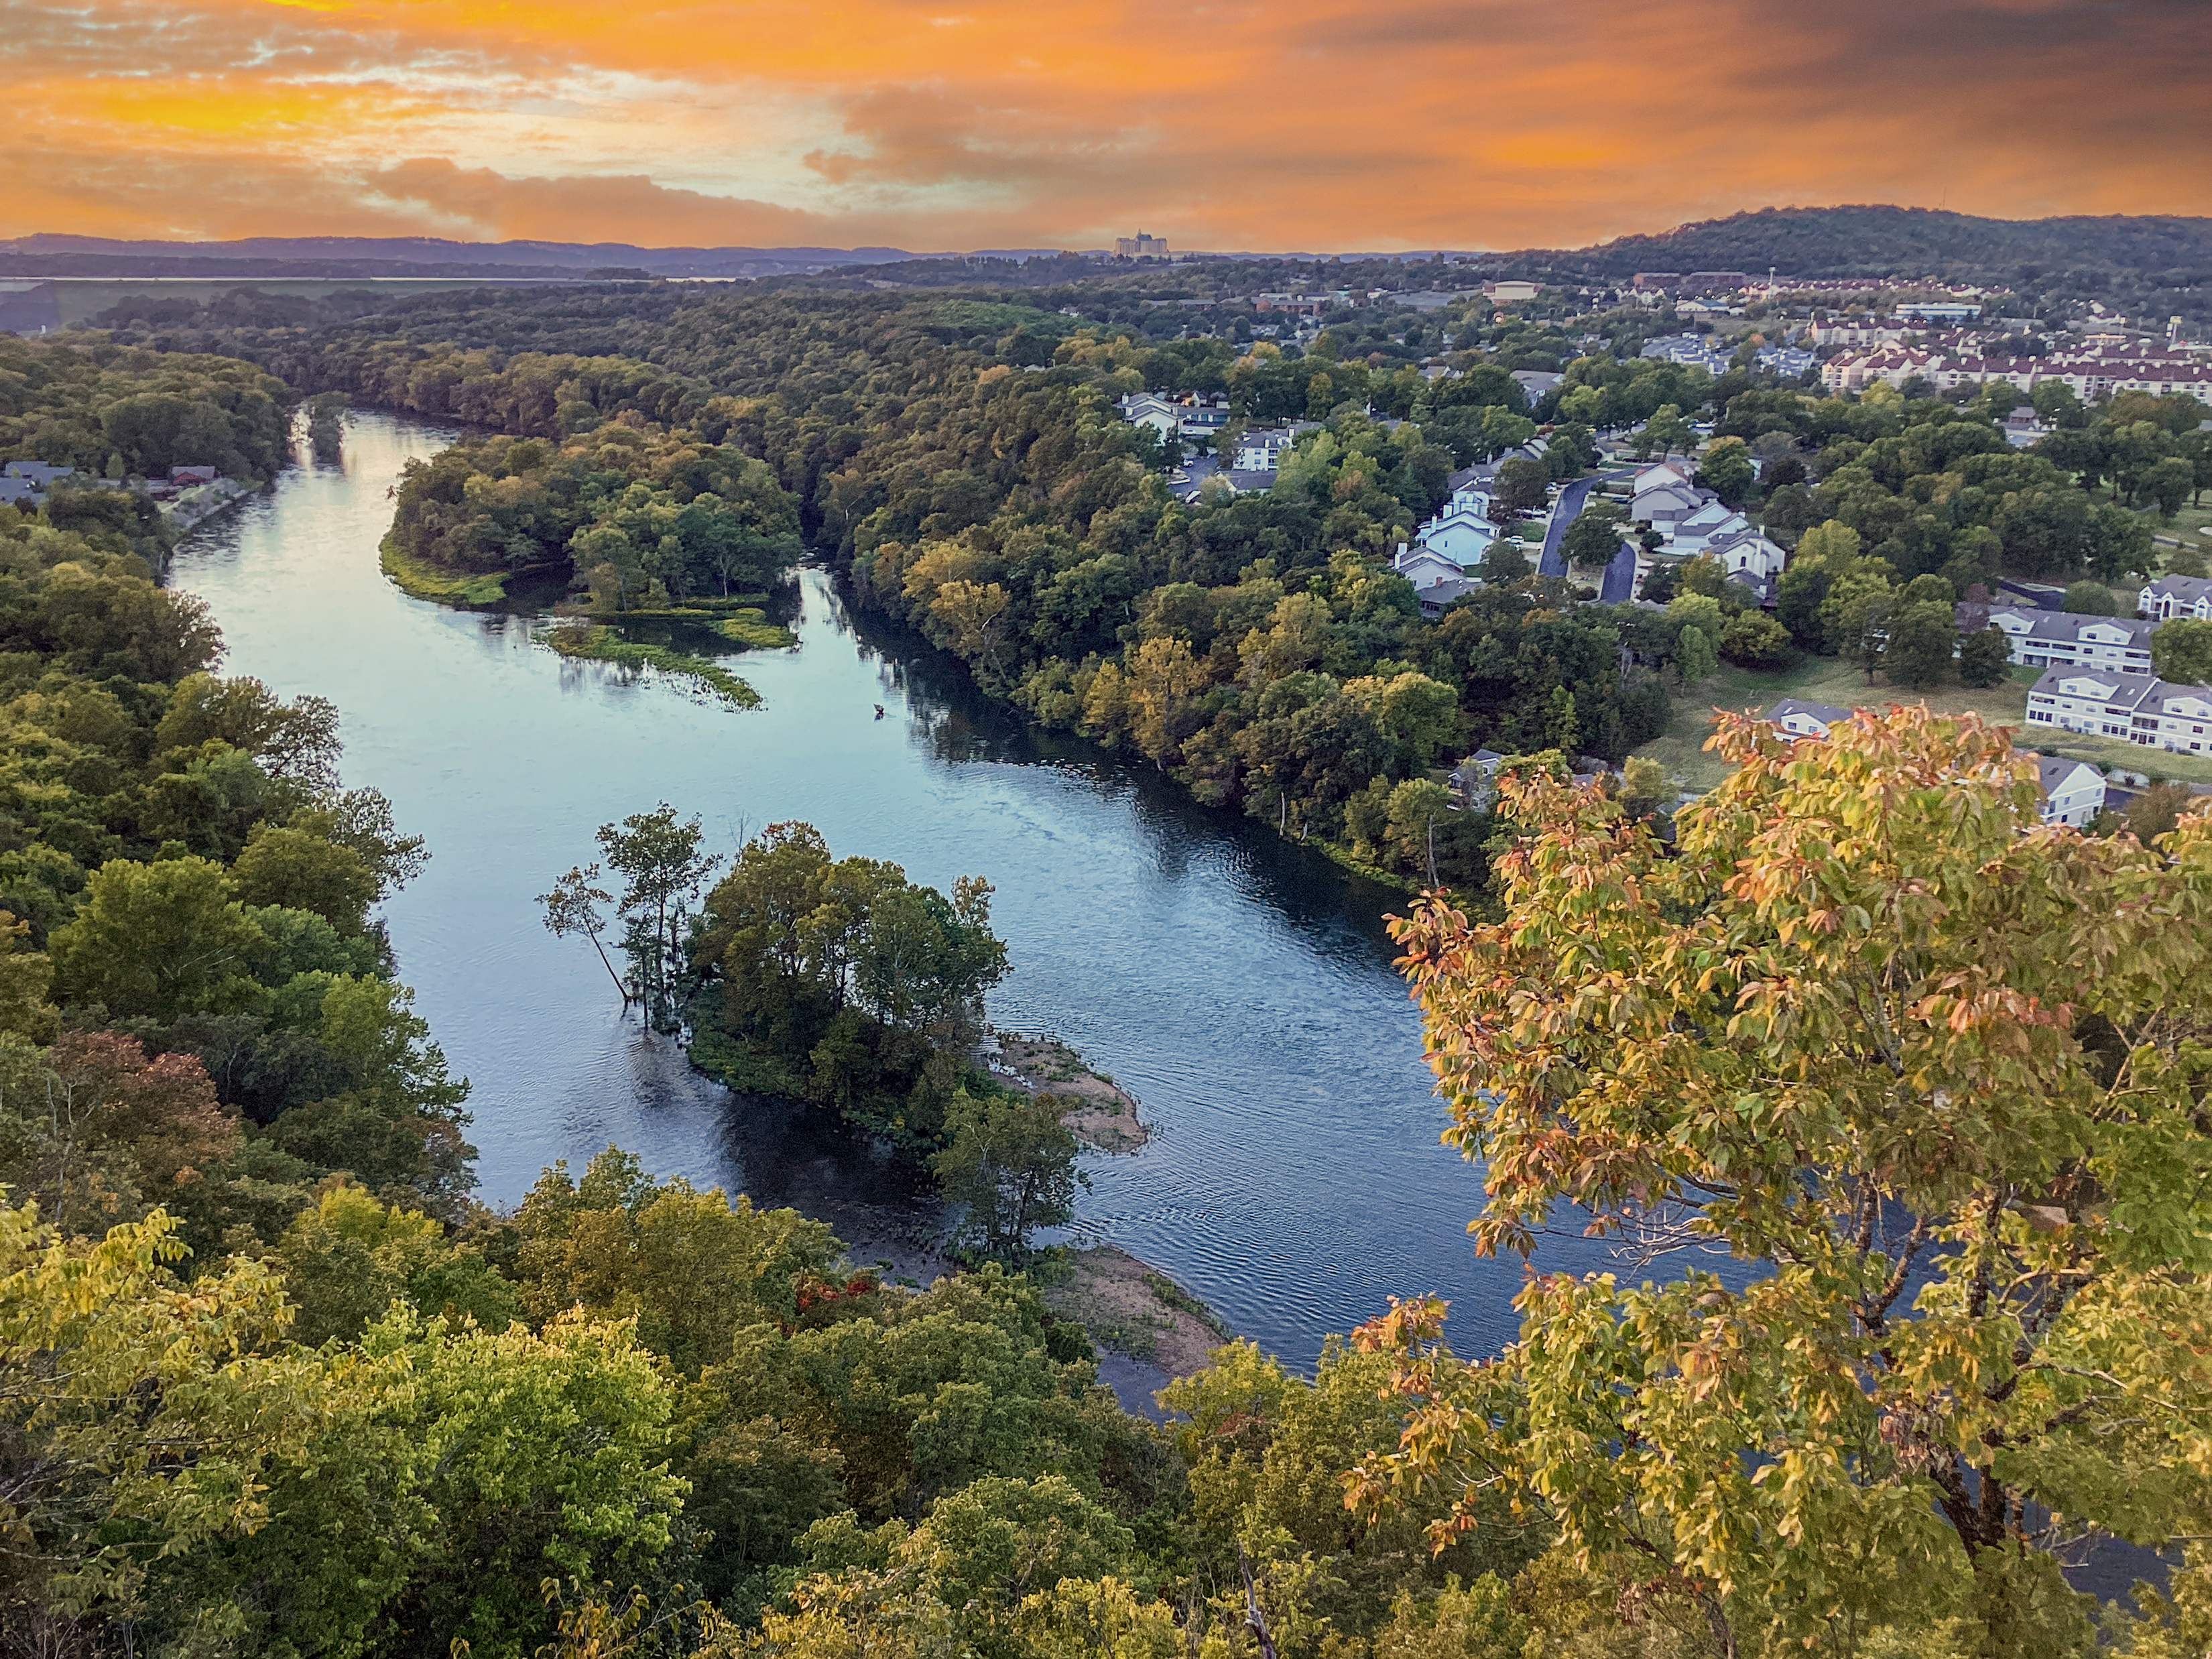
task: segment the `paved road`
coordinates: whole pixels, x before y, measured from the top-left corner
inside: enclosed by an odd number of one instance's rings
[[[1623,604],[1632,598],[1637,561],[1637,550],[1634,544],[1624,541],[1614,558],[1605,568],[1598,603],[1607,605]]]
[[[1565,532],[1582,510],[1586,497],[1600,481],[1594,477],[1577,480],[1567,484],[1555,504],[1547,524],[1547,533],[1538,566],[1539,574],[1564,577],[1568,572],[1563,550]]]

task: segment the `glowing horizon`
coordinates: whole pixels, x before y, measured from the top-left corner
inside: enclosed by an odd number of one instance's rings
[[[2212,214],[2212,33],[2196,0],[1873,0],[1855,9],[1696,0],[1660,9],[1582,0],[1535,9],[1492,0],[1297,0],[1141,9],[1123,0],[1076,0],[1046,12],[997,0],[838,3],[465,0],[83,0],[17,5],[0,63],[11,113],[0,237],[48,233],[178,240],[335,235],[757,246],[1097,247],[1141,227],[1185,249],[1352,251],[1575,246],[1758,207],[1891,203],[2013,219],[2081,213]]]

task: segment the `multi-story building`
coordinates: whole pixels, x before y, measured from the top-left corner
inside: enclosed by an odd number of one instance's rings
[[[2080,828],[2089,823],[2105,806],[2106,781],[2097,768],[2085,762],[2057,757],[2038,757],[2038,781],[2040,802],[2039,817],[2045,823],[2063,823]]]
[[[2150,635],[2158,623],[2150,620],[2039,610],[2028,606],[1989,607],[1985,626],[1998,628],[2012,642],[2010,661],[2027,666],[2095,666],[2142,675],[2151,673]],[[1961,629],[1973,624],[1973,608],[1962,605],[1957,608]]]
[[[2045,673],[2029,691],[2027,722],[2183,753],[2206,753],[2212,735],[2212,686],[2174,684],[2151,676],[2075,667],[2054,667]]]

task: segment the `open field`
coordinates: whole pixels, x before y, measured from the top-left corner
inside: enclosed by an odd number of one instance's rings
[[[1668,732],[1634,752],[1658,762],[1684,789],[1700,792],[1716,786],[1732,769],[1702,746],[1712,730],[1714,708],[1759,713],[1783,696],[1850,707],[1924,702],[1938,714],[1978,713],[1991,721],[2024,726],[2027,688],[2038,676],[2037,671],[2015,668],[2012,682],[1986,690],[1973,690],[1954,684],[1917,691],[1891,685],[1880,674],[1870,687],[1863,671],[1837,659],[1808,655],[1791,668],[1774,672],[1757,672],[1723,664],[1720,672],[1674,698],[1674,715]]]

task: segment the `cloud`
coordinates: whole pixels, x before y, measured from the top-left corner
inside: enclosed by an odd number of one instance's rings
[[[486,168],[464,169],[448,159],[422,156],[370,173],[365,181],[366,195],[409,216],[428,216],[459,240],[600,240],[647,246],[821,246],[828,228],[818,216],[799,210],[661,186],[642,175],[510,179]]]
[[[1668,7],[1565,0],[1539,9],[1498,0],[1208,0],[1164,13],[1154,0],[963,1],[957,11],[900,0],[662,0],[656,5],[398,0],[17,0],[0,67],[9,122],[0,136],[0,231],[188,235],[378,233],[673,243],[1092,246],[1139,222],[1186,246],[1346,248],[1567,244],[1767,204],[1888,200],[2014,217],[2064,212],[2212,212],[2212,40],[2200,0],[1680,0]]]

